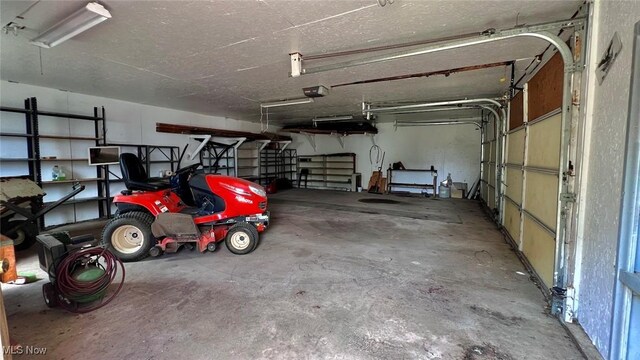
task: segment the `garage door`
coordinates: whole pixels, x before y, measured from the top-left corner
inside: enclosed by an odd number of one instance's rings
[[[556,247],[556,227],[558,211],[558,189],[560,170],[562,87],[563,83],[563,60],[557,53],[525,86],[524,90],[512,99],[510,106],[510,116],[509,131],[507,135],[505,170],[505,210],[503,220],[503,225],[548,288],[552,287]]]

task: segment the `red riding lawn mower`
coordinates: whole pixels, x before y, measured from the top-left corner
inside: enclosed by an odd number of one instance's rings
[[[127,190],[114,197],[113,203],[117,206],[117,215],[107,223],[103,231],[103,241],[112,252],[123,261],[137,261],[149,256],[158,256],[165,252],[175,252],[183,245],[196,246],[200,252],[215,251],[217,244],[224,240],[227,248],[234,254],[247,254],[253,251],[258,243],[259,233],[265,230],[269,222],[266,192],[260,185],[238,178],[214,174],[201,174],[195,173],[200,163],[181,168],[169,180],[149,178],[139,158],[135,154],[123,153],[120,157],[120,167]]]

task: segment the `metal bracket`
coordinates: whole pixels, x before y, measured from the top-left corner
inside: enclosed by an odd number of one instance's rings
[[[292,141],[276,141],[276,143],[278,143],[283,144],[278,153],[279,154],[280,154],[290,145]]]
[[[301,134],[305,136],[307,140],[315,152],[316,151],[317,151],[316,143],[314,134],[307,133],[305,132],[301,132]]]
[[[270,140],[257,140],[255,141],[259,144],[258,149],[258,153],[259,153],[272,141]]]
[[[365,135],[369,136],[373,146],[376,146],[377,144],[375,138],[375,136],[376,134],[365,133]]]
[[[577,198],[577,195],[574,193],[561,193],[560,196],[561,201],[566,202],[576,202]]]
[[[566,74],[583,71],[585,67],[583,64],[579,63],[571,63],[573,64],[569,64],[565,65],[564,71],[565,73]]]
[[[190,160],[194,160],[196,156],[198,156],[200,152],[208,143],[211,140],[212,136],[210,135],[192,135],[189,137],[195,140],[201,141],[201,142],[198,146],[193,152],[189,154],[189,158]]]
[[[337,133],[335,133],[331,135],[333,135],[335,136],[340,145],[343,150],[344,148],[344,141],[343,139],[344,135]]]

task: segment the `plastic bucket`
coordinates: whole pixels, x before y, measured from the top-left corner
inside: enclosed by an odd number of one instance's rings
[[[450,198],[450,188],[445,186],[440,185],[439,188],[439,198]]]

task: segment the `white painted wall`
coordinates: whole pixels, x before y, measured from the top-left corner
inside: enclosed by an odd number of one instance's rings
[[[578,320],[601,353],[606,357],[609,351],[615,270],[621,189],[623,177],[624,143],[628,108],[634,24],[640,20],[640,1],[596,1],[594,12],[593,35],[591,39],[592,53],[591,62],[588,66],[589,75],[593,76],[596,63],[601,57],[614,33],[618,32],[623,44],[622,52],[602,85],[592,79],[588,89],[584,160],[587,175],[581,183],[582,219],[578,248],[581,253],[577,254],[580,271]]]
[[[225,129],[259,132],[261,125],[227,118],[217,117],[106,98],[80,94],[54,89],[16,83],[0,81],[0,102],[2,106],[24,108],[24,98],[37,97],[39,110],[93,115],[93,106],[104,106],[106,114],[107,142],[120,143],[185,146],[187,139],[187,135],[156,133],[155,128],[156,122],[201,126]],[[93,122],[47,117],[40,117],[40,134],[92,136]],[[92,142],[46,139],[41,139],[41,156],[54,155],[60,157],[87,158],[87,146],[93,146]],[[47,225],[57,224],[96,218],[98,214],[96,203],[81,203],[74,205],[65,205],[53,211],[47,218]],[[51,178],[51,168],[57,164],[64,168],[68,178],[82,178],[95,177],[95,169],[82,162],[42,162],[43,181]],[[1,137],[0,142],[0,158],[15,157],[26,157],[26,147],[24,138]],[[15,113],[0,112],[0,132],[24,132],[24,115]],[[46,196],[44,201],[54,201],[71,190],[71,184],[47,184],[45,188]],[[0,176],[8,176],[28,173],[24,163],[1,162]],[[86,183],[87,187],[78,197],[98,196],[95,184]],[[150,175],[156,176],[159,169],[168,169],[167,165],[158,164],[151,167]],[[114,183],[112,187],[112,194],[117,193],[124,188],[122,183]],[[118,167],[114,166],[114,172],[119,173]]]
[[[480,132],[475,125],[458,125],[411,127],[400,127],[394,130],[393,123],[378,123],[377,127],[379,132],[375,137],[376,143],[386,153],[383,168],[386,177],[386,170],[391,163],[402,161],[406,168],[415,168],[428,169],[433,165],[438,172],[438,181],[443,181],[450,172],[454,182],[466,182],[470,187],[479,176],[480,162]],[[323,154],[345,152],[351,152],[356,154],[356,171],[362,173],[363,179],[363,186],[365,188],[373,170],[377,170],[371,166],[369,155],[372,144],[370,137],[365,135],[351,135],[344,138],[344,150],[335,137],[324,135],[315,135],[317,148],[315,152],[303,135],[293,134],[293,148],[296,148],[299,155]]]

